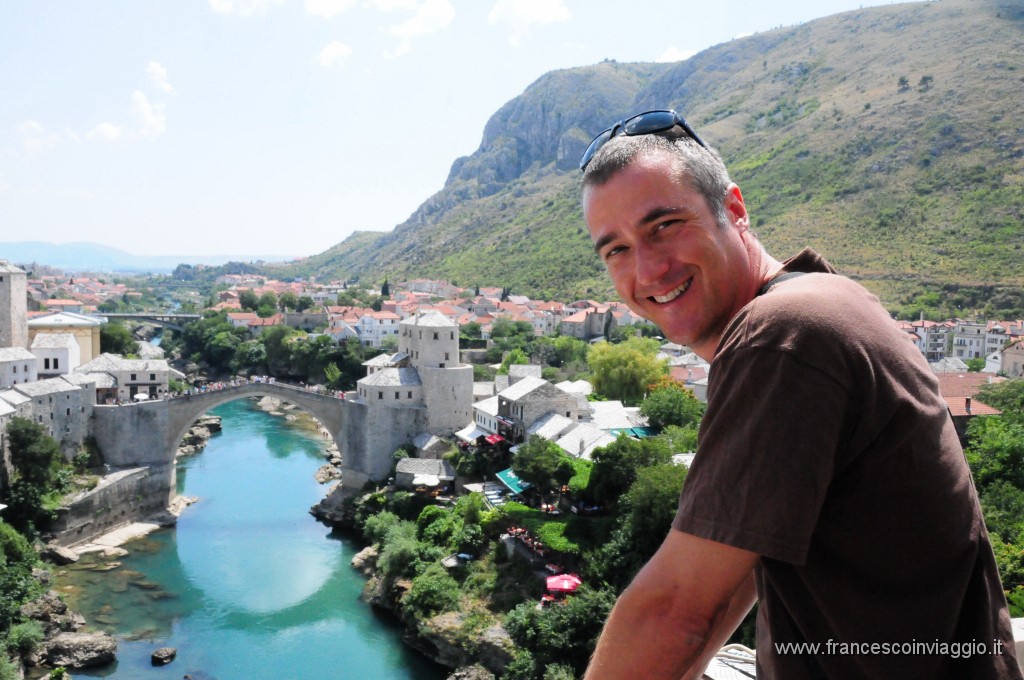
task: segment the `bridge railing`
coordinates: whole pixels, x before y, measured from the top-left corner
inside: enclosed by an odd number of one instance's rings
[[[167,393],[166,399],[178,399],[252,385],[263,384],[272,386],[276,388],[298,392],[336,398],[345,399],[345,392],[340,390],[330,390],[318,385],[314,386],[303,383],[296,384],[278,380],[270,376],[253,376],[246,379],[238,378],[227,381],[218,381],[188,388],[185,392],[178,394]]]

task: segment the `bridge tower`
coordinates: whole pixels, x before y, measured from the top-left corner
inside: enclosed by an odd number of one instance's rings
[[[0,347],[13,347],[28,348],[27,308],[27,277],[26,272],[4,260],[0,260]]]

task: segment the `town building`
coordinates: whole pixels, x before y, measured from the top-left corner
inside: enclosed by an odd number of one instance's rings
[[[108,403],[112,401],[133,401],[163,398],[168,391],[170,377],[181,380],[185,377],[179,372],[170,368],[167,361],[162,359],[126,359],[117,355],[104,353],[91,361],[81,365],[75,373],[93,378],[97,385],[97,390],[104,389],[102,394],[97,391],[98,403]]]
[[[36,356],[23,347],[0,347],[0,389],[5,389],[17,384],[32,382],[38,379],[37,363]]]
[[[100,355],[100,329],[107,319],[100,317],[89,316],[70,312],[54,312],[34,316],[27,321],[29,342],[33,342],[38,334],[72,334],[79,345],[79,360],[85,364]],[[27,342],[25,346],[31,346]]]
[[[73,335],[65,333],[45,333],[36,335],[32,342],[30,351],[37,360],[38,374],[40,378],[50,378],[66,374],[76,369],[80,364],[80,349],[77,341]]]
[[[26,325],[27,305],[26,272],[4,260],[0,260],[0,348],[7,347],[28,348],[28,330]]]

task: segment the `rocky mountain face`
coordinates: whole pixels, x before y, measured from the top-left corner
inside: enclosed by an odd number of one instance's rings
[[[1024,235],[1024,130],[1018,114],[1024,104],[1024,4],[1009,0],[942,0],[862,9],[725,43],[676,64],[625,64],[610,62],[548,73],[492,115],[476,153],[455,160],[444,187],[391,233],[360,233],[284,272],[334,277],[358,275],[368,282],[419,276],[452,280],[461,285],[503,285],[526,294],[570,297],[609,294],[611,289],[590,246],[578,205],[578,158],[594,134],[631,113],[654,108],[676,108],[719,150],[743,191],[757,231],[771,252],[784,257],[806,245],[817,248],[845,272],[869,281],[878,291],[896,296],[943,284],[1019,287],[1024,281],[1020,258]]]

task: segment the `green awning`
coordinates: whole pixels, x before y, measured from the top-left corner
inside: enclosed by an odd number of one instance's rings
[[[498,479],[502,483],[514,494],[520,494],[531,486],[530,483],[520,480],[515,474],[511,468],[495,473]]]

